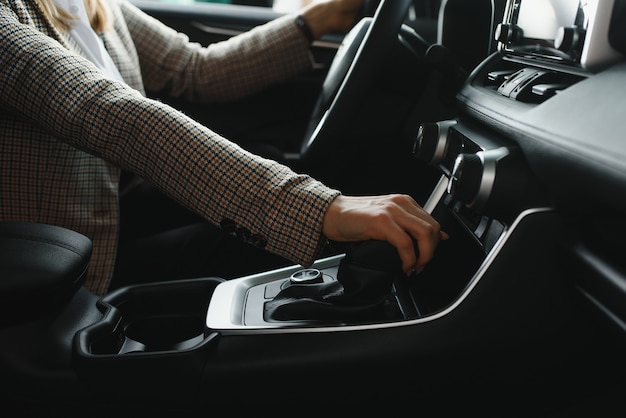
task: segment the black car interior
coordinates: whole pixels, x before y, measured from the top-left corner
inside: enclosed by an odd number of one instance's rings
[[[392,412],[408,407],[415,413],[478,413],[484,416],[623,416],[626,412],[623,394],[626,382],[626,267],[620,242],[626,229],[626,148],[621,130],[626,92],[626,0],[455,0],[431,1],[385,0],[365,3],[372,9],[344,39],[331,36],[323,41],[345,51],[336,61],[328,49],[318,55],[323,84],[308,74],[305,106],[286,128],[286,137],[298,131],[296,143],[272,142],[285,162],[353,192],[411,192],[452,237],[440,244],[434,258],[419,275],[403,276],[394,247],[379,241],[356,243],[306,269],[297,265],[231,280],[214,277],[128,286],[98,298],[81,286],[91,251],[89,238],[53,225],[0,222],[1,396],[29,412],[90,411],[90,416],[145,412],[204,413],[217,405],[297,408],[291,411],[325,410],[334,403],[365,407],[384,404]],[[407,19],[407,11],[416,6],[436,9],[437,35],[423,35]],[[186,21],[191,17],[164,6],[151,11]],[[219,127],[245,144],[249,133],[223,125]],[[256,13],[256,25],[275,17],[271,9]],[[263,93],[238,109],[245,112],[270,93]],[[279,86],[272,92],[283,100],[290,89]],[[180,107],[189,106],[175,98],[162,98]],[[242,6],[238,22],[246,22],[246,6]]]

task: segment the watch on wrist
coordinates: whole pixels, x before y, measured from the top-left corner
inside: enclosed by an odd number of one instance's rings
[[[314,37],[313,33],[310,27],[304,18],[300,15],[299,14],[296,18],[295,22],[298,27],[310,43],[311,43],[315,40]]]

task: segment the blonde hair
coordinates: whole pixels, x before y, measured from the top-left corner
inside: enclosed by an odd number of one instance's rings
[[[104,4],[103,0],[83,0],[90,23],[95,32],[102,32],[110,28],[110,15],[107,8]],[[56,5],[52,0],[36,0],[46,16],[50,19],[57,28],[64,31],[68,31],[71,27],[72,22],[75,18]]]

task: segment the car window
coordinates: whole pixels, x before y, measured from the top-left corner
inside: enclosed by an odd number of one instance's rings
[[[315,2],[320,0],[153,0],[156,1],[181,4],[198,3],[216,3],[242,5],[266,7],[269,7],[278,12],[289,13],[300,9],[308,4]],[[442,0],[416,0],[410,10],[410,14],[409,19],[422,18],[431,18],[436,17]]]
[[[414,0],[409,9],[406,23],[411,26],[430,43],[435,43],[437,36],[437,23],[439,11],[443,0]],[[182,5],[207,3],[231,5],[265,7],[270,8],[279,13],[291,13],[299,10],[308,4],[317,2],[322,0],[148,0],[148,2],[163,3],[173,3]]]
[[[264,7],[269,7],[279,12],[290,12],[298,10],[307,4],[316,0],[153,0],[162,2],[182,4],[201,3],[214,3],[229,4],[253,6]]]

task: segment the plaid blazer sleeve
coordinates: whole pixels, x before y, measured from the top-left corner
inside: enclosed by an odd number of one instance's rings
[[[86,59],[70,52],[59,43],[27,23],[26,19],[0,1],[0,110],[31,121],[49,134],[75,147],[149,179],[166,193],[215,224],[226,218],[266,239],[268,249],[303,265],[312,264],[324,242],[321,231],[324,214],[328,205],[340,193],[307,176],[295,173],[285,166],[249,153],[167,105],[147,98],[127,84],[108,79]],[[36,148],[38,139],[24,134],[23,146]],[[28,170],[28,161],[24,161],[24,170]]]
[[[258,91],[270,85],[287,79],[306,70],[312,70],[314,62],[308,42],[296,25],[294,16],[287,15],[222,42],[211,44],[206,48],[196,43],[191,43],[186,35],[176,32],[143,12],[125,0],[121,0],[119,5],[137,50],[142,70],[142,77],[147,90],[156,91],[165,90],[174,97],[182,96],[191,101],[215,102],[233,100]]]

